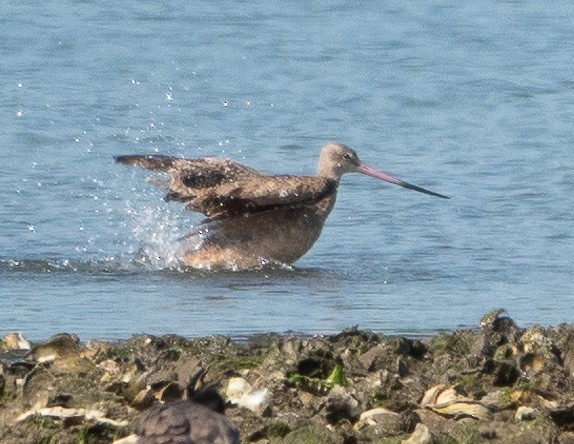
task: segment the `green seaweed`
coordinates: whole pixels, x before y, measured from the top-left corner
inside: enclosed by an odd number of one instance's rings
[[[346,385],[346,379],[342,365],[337,364],[328,377],[324,379],[311,377],[296,373],[290,374],[287,378],[289,382],[321,390],[329,390],[337,385],[342,386]]]

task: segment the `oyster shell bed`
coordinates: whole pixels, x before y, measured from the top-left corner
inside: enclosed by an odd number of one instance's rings
[[[318,443],[516,443],[574,443],[574,325],[519,328],[502,309],[485,315],[476,329],[458,330],[425,338],[389,337],[354,328],[333,336],[258,335],[240,343],[221,336],[191,339],[173,335],[158,337],[142,334],[120,342],[82,341],[74,335],[61,334],[34,345],[18,334],[7,335],[0,345],[0,443],[91,443],[136,442],[135,424],[144,411],[157,404],[177,401],[205,388],[216,389],[226,402],[226,417],[238,427],[242,443]]]

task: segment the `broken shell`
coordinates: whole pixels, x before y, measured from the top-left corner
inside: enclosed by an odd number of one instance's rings
[[[30,350],[31,346],[29,341],[25,339],[21,333],[12,332],[14,333],[9,333],[5,335],[2,339],[0,348],[4,349],[13,350]]]
[[[113,443],[111,444],[138,444],[138,438],[136,434],[131,434],[126,437],[122,438],[118,440],[113,441]]]
[[[382,407],[377,407],[379,408],[376,408],[365,411],[360,415],[359,420],[365,420],[378,415],[392,415],[399,416],[399,414],[397,413]]]
[[[537,411],[537,410],[531,407],[524,406],[520,406],[517,410],[515,414],[515,419],[516,421],[520,421],[531,420],[535,418]]]
[[[106,359],[108,360],[103,361],[98,364],[97,363],[97,367],[105,371],[107,376],[106,377],[118,375],[121,371],[121,368],[119,364],[115,361],[111,359]]]
[[[468,417],[484,420],[492,419],[492,415],[488,408],[478,402],[472,401],[458,394],[456,390],[452,387],[448,388],[442,383],[427,390],[421,401],[420,405],[430,409],[440,414],[457,418]]]
[[[387,432],[394,431],[398,433],[402,432],[405,428],[404,422],[399,414],[397,413],[382,407],[371,409],[362,413],[354,427],[355,430],[359,430],[366,426],[374,427],[378,427],[379,429],[383,429]]]
[[[28,356],[37,361],[38,363],[51,362],[59,358],[64,358],[78,355],[80,350],[79,345],[79,338],[75,335],[63,333],[51,337],[48,341],[34,346]]]
[[[466,400],[466,398],[461,397],[455,389],[451,387],[444,390],[438,393],[435,404],[438,405],[446,405],[462,400]]]
[[[271,405],[273,396],[271,390],[264,388],[253,390],[251,385],[244,378],[231,378],[228,383],[226,394],[228,401],[235,404],[239,407],[246,408],[256,413],[261,414]]]
[[[226,396],[229,401],[234,404],[238,404],[242,397],[249,393],[252,389],[251,385],[243,378],[231,378],[228,382],[226,393]]]
[[[143,410],[149,407],[153,404],[155,397],[152,391],[148,388],[147,388],[140,391],[134,398],[131,402],[130,406],[139,410]]]
[[[261,388],[253,391],[248,394],[243,396],[240,400],[237,405],[240,407],[246,408],[256,413],[261,414],[271,405],[272,399],[272,393],[269,389],[265,388]]]
[[[446,385],[442,384],[434,386],[427,390],[423,396],[422,400],[420,402],[420,407],[424,407],[435,404],[439,394],[446,389]]]
[[[425,393],[420,403],[421,407],[440,405],[440,406],[449,404],[458,401],[464,400],[465,401],[469,399],[463,397],[458,393],[456,389],[452,387],[448,387],[443,384],[439,384],[428,389]]]
[[[83,356],[89,359],[93,359],[102,354],[112,349],[112,345],[109,343],[95,339],[90,339],[85,345],[82,350],[82,356]]]
[[[548,357],[553,356],[552,351],[552,343],[551,339],[546,336],[541,332],[537,330],[533,329],[532,330],[528,330],[521,336],[520,341],[523,347],[523,351],[526,353],[539,353],[544,355]]]
[[[157,394],[156,397],[163,402],[175,401],[180,399],[184,396],[184,391],[177,382],[170,382],[163,387]]]
[[[84,418],[87,420],[95,420],[97,423],[106,424],[117,427],[123,427],[128,425],[128,421],[116,421],[105,417],[103,412],[95,410],[88,410],[80,408],[79,409],[58,407],[47,407],[43,408],[30,410],[22,414],[16,418],[16,423],[24,420],[31,416],[36,415],[52,417],[60,419],[79,418]]]
[[[479,403],[466,401],[459,402],[456,402],[449,405],[440,407],[438,406],[432,407],[432,410],[446,416],[451,416],[457,419],[459,418],[470,417],[481,420],[487,421],[492,420],[493,417],[491,412],[485,407]]]
[[[557,363],[557,358],[553,349],[554,347],[551,339],[538,329],[534,328],[526,331],[520,338],[520,341],[524,355],[520,360],[520,366],[522,370],[532,374],[538,374]]]

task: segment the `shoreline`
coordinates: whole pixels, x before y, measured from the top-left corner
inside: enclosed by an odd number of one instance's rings
[[[0,348],[0,441],[4,443],[38,442],[89,443],[135,442],[135,425],[142,412],[157,404],[168,404],[208,389],[216,390],[226,404],[226,416],[239,430],[242,443],[276,444],[299,443],[378,443],[531,442],[574,443],[574,324],[521,328],[501,309],[485,315],[476,328],[442,332],[426,337],[386,336],[353,328],[328,336],[257,334],[239,342],[223,336],[188,339],[175,335],[154,336],[142,334],[114,342],[93,340],[82,343],[73,334],[58,334],[27,349],[25,337],[7,334]]]

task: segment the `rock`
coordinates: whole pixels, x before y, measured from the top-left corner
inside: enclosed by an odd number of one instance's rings
[[[486,314],[480,319],[479,324],[480,327],[487,332],[506,333],[510,333],[516,326],[513,320],[509,317],[506,309],[500,308],[501,309],[496,309]]]
[[[519,361],[521,369],[529,375],[538,375],[546,369],[550,370],[558,363],[558,358],[555,354],[552,340],[538,327],[534,327],[524,332],[520,339],[520,343],[522,351]]]
[[[557,347],[559,348],[565,370],[572,376],[574,375],[574,326],[564,325],[555,329],[555,336],[558,336],[558,341]]]
[[[358,401],[350,394],[346,390],[344,387],[337,386],[332,389],[327,398],[325,406],[325,411],[327,422],[330,424],[335,424],[341,420],[346,419],[350,421],[351,423],[356,421],[359,417],[361,413],[361,408]]]
[[[148,388],[147,388],[140,391],[134,398],[131,402],[130,406],[139,410],[143,410],[150,407],[153,403],[155,399],[153,392]]]
[[[480,400],[481,404],[493,411],[497,411],[505,409],[511,407],[513,404],[513,402],[507,394],[501,390],[495,390],[484,395]]]
[[[172,406],[205,403],[222,412],[226,404],[219,394],[222,390],[229,397],[226,421],[235,422],[245,442],[265,444],[416,442],[496,442],[511,444],[530,443],[534,437],[541,442],[571,443],[574,427],[574,326],[518,328],[503,313],[493,313],[479,330],[466,329],[417,340],[390,338],[354,330],[337,336],[296,337],[238,343],[219,337],[188,340],[174,335],[160,337],[141,335],[113,343],[93,341],[83,346],[74,335],[59,335],[33,347],[30,353],[0,346],[0,434],[2,443],[41,442],[81,442],[108,443],[121,438],[121,443],[134,442],[136,435],[129,436],[142,409],[159,409],[172,419],[161,424],[172,436],[157,434],[157,439],[190,442],[187,409]],[[209,403],[207,393],[217,394],[217,402]],[[13,419],[25,414],[24,420],[14,423]]]
[[[428,427],[422,423],[418,423],[416,426],[414,431],[409,438],[401,441],[401,444],[433,444],[435,441],[433,436]]]
[[[517,410],[515,414],[515,420],[520,421],[530,420],[534,419],[537,413],[536,409],[530,407],[524,406],[520,406]]]
[[[108,359],[101,362],[97,365],[97,367],[103,370],[110,376],[116,376],[120,374],[121,370],[121,368],[119,364],[115,361],[111,359]]]
[[[388,344],[382,343],[374,346],[368,351],[360,356],[358,360],[368,372],[373,372],[384,369],[391,369],[395,370],[397,366],[397,358],[393,351],[392,347]]]
[[[333,431],[328,429],[328,428],[315,425],[316,426],[309,426],[300,428],[291,432],[287,435],[284,438],[272,441],[273,444],[277,443],[278,444],[344,444],[345,440],[344,437]]]
[[[491,423],[482,423],[478,429],[478,431],[481,437],[488,440],[492,440],[497,438],[498,434],[495,426]]]

